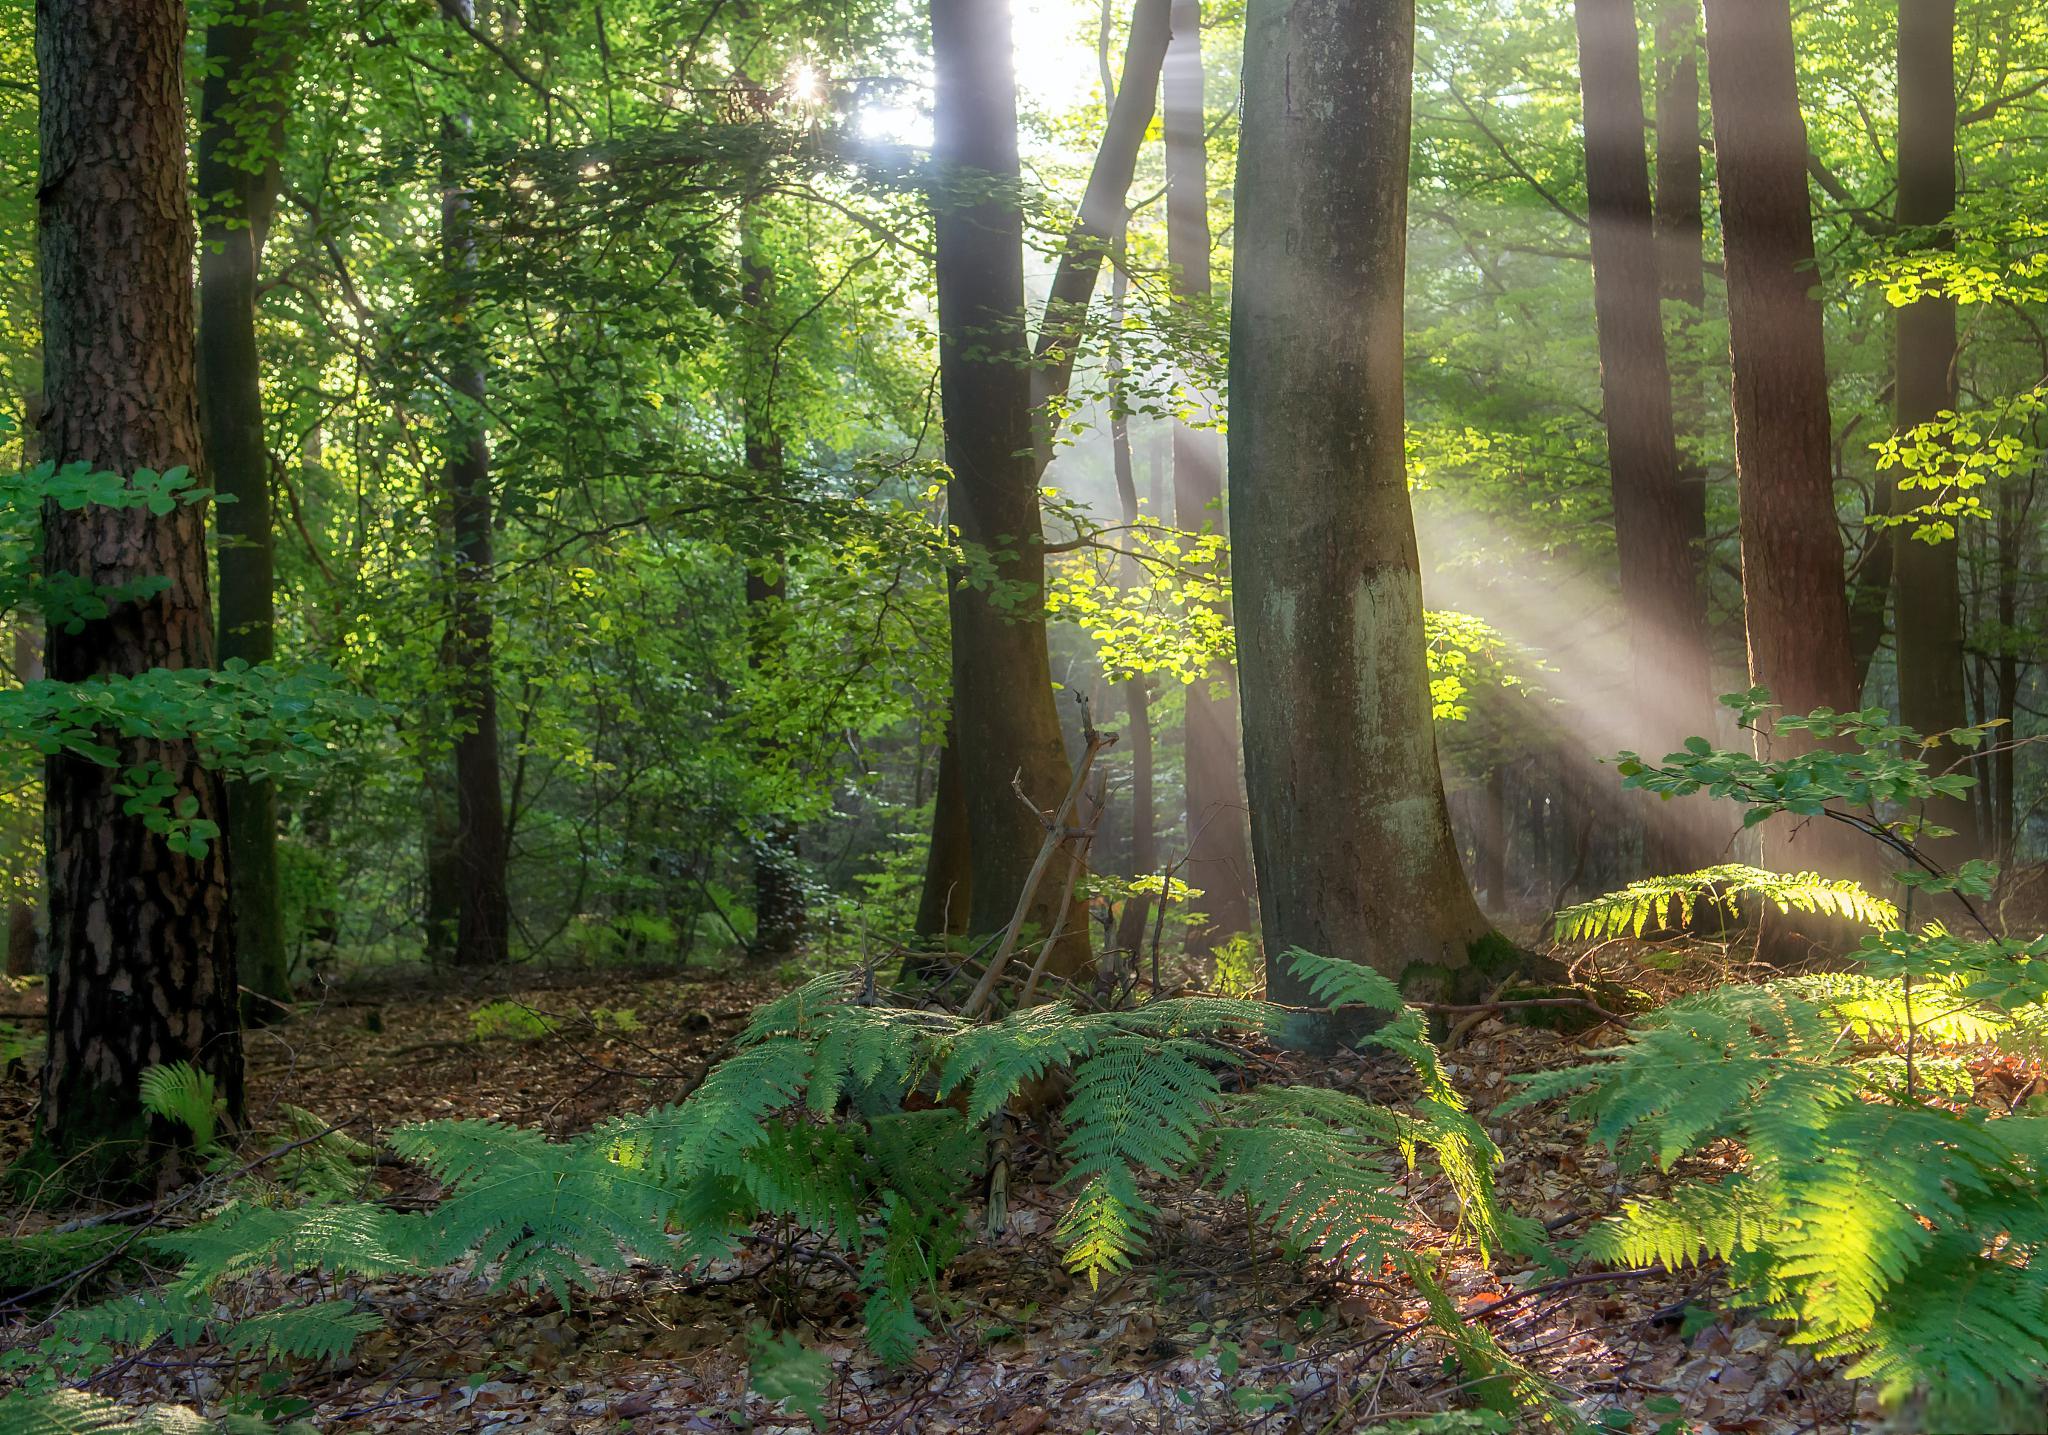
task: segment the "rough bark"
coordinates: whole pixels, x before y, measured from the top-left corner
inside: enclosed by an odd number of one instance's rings
[[[182,4],[119,0],[41,0],[36,23],[41,151],[39,214],[46,410],[41,437],[45,457],[121,473],[201,464],[192,325],[193,242],[186,171]],[[53,1156],[71,1156],[98,1142],[132,1142],[148,1133],[137,1084],[145,1068],[186,1059],[214,1076],[232,1118],[242,1107],[242,1067],[226,843],[209,842],[203,856],[180,855],[124,808],[120,771],[66,753],[47,760],[45,830],[51,966],[49,1040],[39,1113],[40,1137]],[[73,632],[52,624],[45,657],[48,678],[68,683],[214,665],[203,505],[180,505],[162,516],[141,508],[45,512],[44,569],[105,587],[156,577],[168,583],[155,597],[122,603]],[[204,820],[226,825],[221,779],[201,766],[189,739],[118,741],[121,766],[157,763]]]
[[[216,518],[219,588],[218,658],[259,665],[274,659],[274,546],[255,320],[256,286],[263,238],[278,186],[278,145],[288,98],[292,12],[267,0],[239,0],[210,22],[196,169],[200,208],[198,375],[209,478],[224,500]],[[235,877],[234,917],[245,1017],[258,1022],[276,1018],[291,996],[277,864],[277,796],[272,781],[229,781],[227,838]]]
[[[1010,18],[1007,0],[932,0],[938,186],[933,196],[941,377],[950,517],[969,552],[986,558],[991,582],[954,582],[950,595],[953,704],[959,783],[969,822],[970,932],[1000,931],[1022,895],[1044,831],[1012,790],[1014,781],[1031,803],[1047,810],[1062,797],[1073,777],[1054,703],[1044,617],[1045,560],[1033,439],[1031,380],[1023,318],[1022,227]],[[1090,946],[1084,905],[1060,901],[1071,859],[1062,852],[1041,886],[1028,920],[1059,935],[1048,970],[1068,976],[1087,967]]]
[[[1953,52],[1955,0],[1900,0],[1897,33],[1899,103],[1897,222],[1902,229],[1920,232],[1919,243],[1945,242],[1956,199],[1956,81]],[[1909,530],[1894,530],[1896,591],[1894,618],[1901,722],[1927,735],[1968,723],[1957,537],[1929,544]],[[1956,404],[1957,307],[1952,299],[1937,296],[1900,308],[1895,319],[1895,423],[1901,432],[1931,420]],[[1968,799],[1944,799],[1930,806],[1929,819],[1958,833],[1938,843],[1943,861],[1957,861],[1975,852],[1974,827]],[[1924,503],[1940,495],[1915,488],[1897,493],[1902,508]]]
[[[1205,893],[1200,905],[1208,921],[1191,934],[1191,945],[1198,951],[1251,928],[1254,885],[1248,818],[1244,797],[1236,670],[1221,662],[1187,690],[1184,721],[1185,806],[1189,836],[1186,880]],[[1180,299],[1207,302],[1213,291],[1200,0],[1175,0],[1162,87],[1167,203],[1167,246],[1173,291]],[[1176,422],[1171,439],[1175,526],[1191,532],[1226,528],[1223,500],[1224,452],[1219,433]]]
[[[1799,108],[1790,10],[1786,0],[1706,0],[1706,41],[1726,263],[1740,520],[1741,567],[1750,678],[1788,712],[1854,707],[1859,692],[1851,656],[1842,546],[1833,503],[1827,379],[1806,173],[1807,136]],[[1772,822],[1764,832],[1767,865],[1838,872],[1861,850],[1835,839],[1824,822]],[[1797,751],[1804,739],[1789,734],[1759,740],[1777,757]]]
[[[453,542],[449,655],[456,805],[457,930],[452,960],[465,967],[501,964],[509,959],[508,840],[500,768],[492,603],[494,575],[493,495],[483,409],[485,374],[469,301],[476,268],[472,197],[464,185],[461,159],[469,144],[468,116],[455,113],[443,120],[441,218],[444,273],[448,288],[448,384],[454,395],[442,477]],[[473,0],[441,0],[441,16],[451,23],[473,24]]]
[[[1230,488],[1252,828],[1271,995],[1289,1003],[1308,997],[1284,963],[1291,947],[1363,963],[1424,987],[1453,985],[1486,952],[1489,930],[1466,881],[1451,832],[1431,720],[1419,566],[1406,482],[1403,436],[1403,291],[1414,23],[1411,0],[1253,0],[1247,11],[1232,318]]]
[[[1602,390],[1621,593],[1628,627],[1634,694],[1643,743],[1655,757],[1678,748],[1689,734],[1709,731],[1713,716],[1702,587],[1698,487],[1682,480],[1660,300],[1661,282],[1644,140],[1645,125],[1633,0],[1578,0],[1575,6],[1583,95],[1589,221]],[[1663,870],[1690,870],[1706,863],[1710,844],[1697,804],[1640,803],[1650,864]]]

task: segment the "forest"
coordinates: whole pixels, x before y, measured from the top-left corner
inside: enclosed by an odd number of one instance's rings
[[[0,0],[0,1432],[1171,1432],[1667,1435],[2048,1431],[2048,8],[2016,0]]]

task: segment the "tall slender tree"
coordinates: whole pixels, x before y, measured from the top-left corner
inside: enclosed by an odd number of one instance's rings
[[[459,965],[499,965],[509,958],[508,838],[501,780],[494,655],[493,585],[495,573],[492,486],[484,410],[485,384],[484,354],[471,301],[477,265],[473,202],[464,175],[472,125],[467,113],[450,112],[441,123],[441,235],[446,285],[446,380],[453,399],[443,472],[444,500],[452,540],[449,635],[443,650],[450,670],[456,812],[454,867],[457,884],[457,927],[452,959]],[[474,26],[473,0],[440,0],[443,21],[466,30]]]
[[[1647,741],[1668,752],[1712,722],[1697,502],[1682,478],[1660,301],[1660,267],[1649,186],[1634,0],[1576,0],[1597,333],[1621,590],[1628,626],[1636,703]],[[1709,842],[1695,805],[1644,803],[1650,863],[1661,870],[1689,870],[1710,861]]]
[[[1459,863],[1440,776],[1426,666],[1421,582],[1404,455],[1403,302],[1414,26],[1411,0],[1255,0],[1248,6],[1232,305],[1230,490],[1251,816],[1271,993],[1282,1001],[1306,996],[1283,959],[1295,947],[1371,965],[1397,978],[1447,980],[1470,968],[1489,932]]]
[[[1120,684],[1125,702],[1132,771],[1130,869],[1139,878],[1156,871],[1159,863],[1155,808],[1154,741],[1148,676],[1135,672]],[[1122,522],[1132,528],[1139,522],[1140,510],[1128,414],[1125,409],[1125,365],[1116,338],[1124,312],[1128,284],[1123,243],[1119,242],[1111,288],[1110,325],[1112,336],[1107,364],[1111,418],[1112,465]],[[1134,953],[1142,949],[1152,904],[1148,896],[1132,895],[1121,912],[1115,940],[1119,949]],[[1144,580],[1142,565],[1127,555],[1122,561],[1121,582],[1130,587]]]
[[[202,466],[192,321],[193,232],[187,180],[183,80],[186,10],[178,0],[42,0],[36,26],[41,151],[39,241],[43,312],[46,459],[120,473]],[[232,1115],[241,1111],[242,1071],[227,844],[176,852],[126,805],[121,770],[155,764],[194,819],[225,825],[224,787],[187,738],[114,738],[119,769],[64,752],[48,759],[45,825],[51,963],[49,1040],[39,1115],[41,1139],[59,1156],[146,1135],[138,1081],[146,1067],[185,1059],[213,1075]],[[115,602],[103,616],[49,625],[45,671],[56,682],[120,681],[158,669],[210,669],[215,660],[203,506],[180,504],[160,516],[147,507],[51,506],[45,514],[44,570],[101,589],[162,579],[152,596]]]
[[[1187,878],[1203,892],[1207,923],[1193,934],[1198,949],[1251,928],[1254,885],[1249,832],[1241,779],[1242,752],[1234,667],[1220,662],[1187,690],[1184,723],[1185,805],[1189,835]],[[1213,294],[1201,0],[1173,0],[1171,38],[1164,63],[1162,112],[1167,188],[1167,248],[1173,293],[1183,302],[1207,302]],[[1218,431],[1177,422],[1172,433],[1175,525],[1190,532],[1227,525],[1223,504],[1224,452]]]
[[[941,382],[951,517],[979,578],[953,582],[950,598],[954,733],[958,747],[956,775],[970,833],[970,931],[1000,930],[1022,895],[1045,833],[1011,789],[1015,781],[1031,802],[1049,811],[1059,803],[1073,777],[1054,703],[1044,614],[1045,558],[1037,481],[1029,346],[1024,332],[1023,237],[1010,15],[1007,0],[932,0],[937,180],[934,203]],[[1032,903],[1031,920],[1059,935],[1050,966],[1062,974],[1081,970],[1090,956],[1085,912],[1076,904],[1059,906],[1066,870],[1056,863]]]
[[[1067,392],[1105,252],[1123,225],[1126,198],[1142,143],[1156,109],[1159,73],[1167,45],[1167,0],[1137,0],[1124,56],[1122,82],[1110,104],[1108,119],[1078,214],[1068,234],[1048,293],[1036,349],[1025,348],[1027,405],[1034,420],[1030,462],[1033,532],[1041,532],[1036,511],[1036,483],[1051,459],[1059,406]],[[996,912],[1005,899],[984,890],[977,875],[983,861],[975,852],[981,825],[969,812],[970,799],[961,787],[976,777],[954,747],[962,730],[957,720],[949,730],[949,751],[939,764],[932,837],[917,923],[920,934],[980,926],[982,912]],[[945,217],[980,182],[970,180],[953,195],[940,194],[941,244],[946,243]],[[1010,122],[1007,161],[1015,171],[1014,76],[1005,60]],[[991,7],[975,23],[1009,26]],[[934,51],[937,59],[941,26],[934,0]],[[973,233],[970,223],[954,231],[955,247]],[[950,142],[942,123],[937,126],[942,154]],[[1034,552],[1042,592],[1042,543]],[[1061,961],[1086,960],[1063,947]],[[1016,198],[998,182],[996,198]],[[990,126],[997,121],[977,114],[973,122]],[[942,371],[945,365],[944,311],[942,306]],[[955,626],[956,685],[960,630]],[[952,57],[963,69],[969,60],[963,52]],[[960,292],[955,302],[967,307],[971,296]],[[957,512],[958,485],[949,491]],[[946,80],[940,79],[940,98],[946,98]],[[1021,213],[1013,224],[1021,239]]]
[[[1799,103],[1789,0],[1705,0],[1706,42],[1726,264],[1740,519],[1741,568],[1750,678],[1788,712],[1854,707],[1859,689],[1852,661],[1841,540],[1833,501],[1828,389],[1806,172],[1807,140]],[[1766,833],[1766,858],[1780,865],[1834,867],[1818,853],[1832,846],[1820,836],[1829,823],[1772,823]],[[1797,750],[1804,739],[1786,733],[1769,740],[1778,756]]]
[[[1897,223],[1923,245],[1949,242],[1947,227],[1955,207],[1957,106],[1954,52],[1955,0],[1900,0],[1896,35],[1899,105]],[[1926,734],[1968,722],[1958,537],[1929,543],[1916,533],[1895,531],[1895,634],[1901,722]],[[1957,315],[1953,298],[1933,295],[1901,308],[1896,316],[1895,421],[1901,431],[1929,421],[1956,404]],[[1963,856],[1974,847],[1972,815],[1966,799],[1945,799],[1928,815],[1958,834],[1941,845],[1948,856]],[[1938,495],[1900,488],[1894,500],[1907,507]]]
[[[279,183],[281,145],[296,39],[297,7],[270,0],[236,0],[213,17],[206,32],[207,68],[198,136],[197,183],[200,212],[198,369],[205,444],[212,483],[223,499],[217,523],[219,590],[218,657],[258,665],[275,656],[274,554],[269,477],[255,322],[256,284],[264,239]],[[229,781],[227,835],[235,877],[234,918],[246,1017],[261,1021],[280,1015],[291,994],[277,867],[277,797],[271,780]]]
[[[742,395],[744,456],[748,471],[770,492],[780,492],[785,479],[785,443],[774,419],[773,375],[775,266],[750,233],[742,232],[742,307],[748,323]],[[779,817],[770,819],[753,839],[754,932],[749,955],[766,960],[791,956],[801,942],[807,920],[794,825]],[[750,666],[756,670],[772,666],[787,597],[786,563],[778,552],[757,565],[749,563],[744,585]],[[761,744],[762,755],[773,755],[771,739]]]

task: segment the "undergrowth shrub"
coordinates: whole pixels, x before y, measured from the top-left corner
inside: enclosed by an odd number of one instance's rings
[[[431,1267],[468,1265],[502,1286],[544,1287],[561,1302],[637,1260],[686,1270],[738,1257],[757,1224],[770,1218],[844,1253],[866,1289],[866,1339],[887,1363],[907,1362],[923,1338],[940,1275],[970,1241],[969,1215],[991,1161],[991,1135],[1017,1119],[1021,1102],[1061,1085],[1068,1204],[1054,1232],[1068,1266],[1093,1282],[1132,1263],[1156,1213],[1146,1193],[1150,1180],[1187,1179],[1243,1202],[1296,1252],[1378,1272],[1390,1261],[1424,1288],[1447,1328],[1461,1328],[1428,1263],[1410,1251],[1395,1184],[1426,1158],[1459,1196],[1464,1231],[1486,1253],[1537,1247],[1542,1231],[1500,1205],[1491,1180],[1501,1154],[1450,1083],[1420,1014],[1404,1005],[1394,984],[1366,967],[1295,952],[1292,965],[1324,1003],[1375,1009],[1385,1022],[1362,1041],[1403,1059],[1418,1083],[1412,1109],[1398,1110],[1323,1088],[1258,1086],[1238,1079],[1239,1041],[1275,1030],[1291,1015],[1259,1001],[1190,995],[1098,1012],[1052,1002],[981,1022],[897,1003],[860,971],[821,977],[760,1008],[727,1056],[682,1103],[612,1120],[569,1141],[485,1120],[434,1121],[398,1130],[391,1145],[442,1183],[443,1198],[424,1212],[338,1199],[332,1187],[244,1194],[202,1223],[145,1238],[149,1250],[178,1264],[163,1286],[61,1313],[40,1343],[8,1358],[31,1392],[85,1376],[124,1349],[208,1342],[275,1361],[336,1357],[380,1319],[344,1294],[269,1308],[237,1283],[253,1275],[373,1278]],[[756,1344],[764,1393],[816,1412],[797,1375],[819,1369],[783,1343]],[[188,1073],[152,1077],[158,1098],[198,1132],[213,1120],[212,1092]],[[1547,1399],[1482,1337],[1460,1335],[1513,1402]]]
[[[1795,1323],[1794,1340],[1846,1360],[1849,1377],[1874,1381],[1888,1403],[1917,1402],[1934,1429],[2033,1429],[2048,1368],[2048,1117],[2038,1106],[2000,1114],[1974,1104],[1973,1060],[1997,1053],[2035,1062],[2048,1053],[2048,938],[2017,940],[1909,920],[1916,892],[1951,892],[1960,911],[1991,885],[1988,863],[1945,872],[1915,844],[1938,831],[1922,816],[1929,797],[1963,793],[1971,779],[1932,770],[1936,742],[1887,723],[1882,713],[1819,713],[1774,724],[1845,744],[1775,761],[1694,741],[1656,766],[1625,754],[1627,785],[1674,796],[1705,790],[1743,804],[1749,825],[1783,812],[1856,826],[1913,864],[1899,876],[1902,904],[1874,896],[1852,882],[1726,866],[1642,883],[1559,914],[1559,937],[1595,938],[1663,923],[1670,909],[1752,895],[1788,909],[1854,918],[1872,927],[1845,970],[1722,988],[1675,1002],[1637,1021],[1631,1040],[1584,1066],[1532,1077],[1511,1106],[1565,1096],[1597,1140],[1637,1163],[1669,1166],[1727,1139],[1740,1143],[1744,1160],[1732,1174],[1683,1182],[1667,1198],[1632,1201],[1580,1240],[1579,1255],[1610,1266],[1724,1261],[1737,1306]],[[1726,700],[1753,724],[1766,697],[1754,692]],[[1944,734],[1945,745],[1978,746],[1983,728]]]

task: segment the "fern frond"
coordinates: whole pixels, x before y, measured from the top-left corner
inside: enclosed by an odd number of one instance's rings
[[[86,1346],[103,1345],[124,1348],[143,1347],[167,1337],[176,1345],[191,1345],[204,1333],[210,1316],[210,1304],[193,1292],[162,1290],[122,1296],[60,1314],[53,1323],[53,1333],[60,1339]]]
[[[972,1027],[955,1036],[937,1082],[937,1095],[942,1099],[971,1082],[968,1120],[981,1123],[1000,1110],[1024,1083],[1037,1079],[1056,1066],[1067,1066],[1080,1059],[1117,1028],[1102,1014],[1079,1014],[1064,1003],[1051,1003],[1014,1012],[1000,1021]]]
[[[218,1125],[224,1106],[213,1074],[199,1070],[188,1062],[182,1061],[146,1069],[140,1076],[139,1093],[143,1108],[161,1119],[181,1125],[191,1133],[195,1148],[202,1153],[212,1151],[217,1145]]]
[[[1230,1123],[1215,1130],[1212,1172],[1222,1177],[1218,1193],[1225,1198],[1242,1195],[1290,1244],[1347,1267],[1376,1268],[1399,1239],[1400,1202],[1391,1191],[1387,1158],[1355,1134],[1379,1126],[1385,1110],[1358,1099],[1322,1089],[1261,1087],[1233,1100],[1228,1109]]]
[[[1597,1222],[1576,1245],[1578,1255],[1608,1266],[1638,1266],[1657,1263],[1674,1270],[1709,1259],[1728,1260],[1739,1251],[1761,1247],[1772,1224],[1772,1195],[1752,1178],[1740,1173],[1718,1181],[1683,1185],[1668,1198],[1628,1201],[1619,1213]]]
[[[361,1310],[348,1300],[331,1300],[310,1305],[273,1310],[237,1322],[227,1333],[224,1342],[231,1350],[260,1353],[273,1358],[338,1359],[352,1349],[357,1337],[382,1327],[381,1318],[373,1312]]]
[[[147,1409],[123,1405],[79,1389],[35,1392],[17,1390],[0,1397],[0,1435],[111,1435],[115,1432],[150,1432],[154,1435],[198,1435],[209,1428],[207,1422],[185,1407],[161,1406]]]
[[[858,1142],[850,1131],[785,1120],[769,1122],[767,1139],[748,1150],[737,1179],[763,1214],[792,1216],[801,1226],[849,1248],[859,1244],[863,1173]]]
[[[814,1017],[810,1028],[817,1036],[808,1088],[808,1106],[815,1115],[830,1116],[843,1095],[878,1086],[893,1088],[892,1101],[918,1082],[937,1057],[947,1039],[962,1028],[963,1022],[949,1014],[890,1008],[846,1006]]]
[[[269,1267],[291,1274],[312,1269],[340,1275],[378,1276],[416,1268],[421,1259],[425,1228],[421,1217],[368,1205],[311,1205],[291,1210],[237,1201],[206,1221],[150,1239],[151,1247],[183,1258],[180,1284],[196,1288],[208,1287],[222,1279]]]
[[[752,1046],[771,1036],[798,1036],[808,1031],[810,1023],[821,1013],[842,1009],[864,986],[862,974],[856,970],[821,975],[757,1009],[752,1018],[736,1039],[738,1046]]]
[[[1910,1299],[1887,1302],[1877,1312],[1868,1329],[1846,1342],[1858,1357],[1847,1376],[1875,1381],[1887,1404],[1897,1404],[1917,1391],[1927,1391],[1931,1429],[2023,1429],[2039,1419],[2039,1391],[2048,1378],[2048,1294],[2041,1271],[1987,1260],[1969,1239],[1952,1237],[1915,1272]]]
[[[1688,873],[1654,877],[1636,881],[1617,891],[1558,910],[1553,935],[1560,942],[1598,940],[1627,935],[1639,936],[1652,925],[1667,927],[1675,914],[1680,922],[1690,922],[1696,906],[1703,902],[1734,916],[1740,913],[1743,897],[1768,902],[1787,912],[1794,910],[1843,918],[1880,930],[1897,927],[1899,916],[1896,905],[1870,893],[1854,881],[1824,878],[1815,873],[1781,874],[1739,864],[1723,864]]]
[[[1118,1164],[1088,1179],[1055,1227],[1055,1239],[1065,1246],[1068,1268],[1086,1273],[1094,1289],[1102,1273],[1125,1269],[1141,1244],[1147,1220],[1157,1209],[1138,1195],[1132,1169]]]
[[[1292,974],[1306,984],[1316,1000],[1327,1006],[1361,1005],[1392,1013],[1402,1012],[1405,1004],[1398,986],[1382,973],[1362,963],[1318,955],[1296,946],[1283,954],[1282,960]]]

